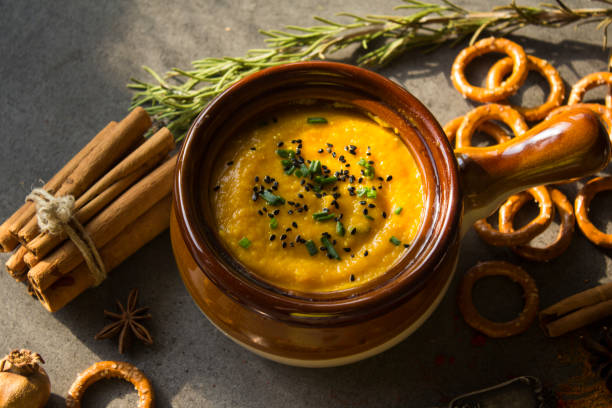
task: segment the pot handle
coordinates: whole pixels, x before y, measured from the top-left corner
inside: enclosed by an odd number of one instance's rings
[[[468,147],[455,149],[455,154],[458,164],[463,195],[464,213],[463,225],[467,228],[476,220],[490,215],[510,195],[533,186],[552,183],[576,177],[583,177],[603,169],[609,162],[611,153],[610,138],[599,119],[592,111],[582,108],[575,108],[543,122],[532,128],[521,136],[504,143],[488,147]]]

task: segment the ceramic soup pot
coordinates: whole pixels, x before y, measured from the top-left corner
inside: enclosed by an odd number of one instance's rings
[[[371,71],[344,64],[325,62],[302,62],[267,69],[250,76],[227,89],[201,112],[190,129],[180,151],[175,179],[171,234],[173,249],[182,278],[189,292],[211,323],[237,343],[259,355],[286,364],[315,367],[340,365],[356,361],[386,350],[411,334],[430,316],[442,299],[453,276],[461,237],[474,221],[490,214],[509,195],[533,186],[590,174],[603,168],[610,159],[610,140],[597,118],[589,111],[575,110],[550,123],[536,126],[524,135],[502,144],[484,148],[463,148],[453,151],[437,120],[415,97],[398,85]],[[414,156],[422,177],[425,201],[418,234],[403,257],[382,276],[355,288],[325,293],[300,293],[273,286],[259,279],[233,258],[219,239],[209,198],[213,163],[225,140],[234,136],[239,128],[267,111],[305,101],[335,102],[373,114],[395,129]]]

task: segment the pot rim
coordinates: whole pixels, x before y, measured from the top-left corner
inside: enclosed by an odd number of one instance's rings
[[[198,266],[221,291],[243,305],[256,311],[262,315],[300,325],[324,326],[346,324],[366,318],[372,318],[391,309],[421,288],[433,274],[446,255],[446,248],[457,238],[462,210],[457,165],[453,151],[442,129],[429,110],[404,88],[372,71],[350,65],[333,62],[312,61],[287,64],[266,69],[245,78],[230,87],[212,101],[197,117],[190,127],[179,153],[173,193],[173,203],[183,240]],[[424,148],[420,155],[411,149],[424,178],[423,163],[431,165],[425,189],[430,205],[421,213],[428,216],[422,222],[418,233],[402,263],[395,274],[386,273],[372,281],[347,290],[323,293],[300,293],[273,286],[253,276],[237,270],[235,260],[233,265],[212,229],[206,222],[197,191],[210,189],[201,187],[201,166],[198,162],[200,156],[205,156],[203,143],[210,143],[207,137],[198,137],[209,127],[222,126],[224,109],[226,116],[228,107],[245,106],[239,102],[244,97],[262,96],[264,88],[281,89],[283,81],[298,81],[301,75],[307,83],[324,83],[336,87],[356,87],[350,91],[365,93],[375,104],[384,105],[405,120],[406,125],[416,129]]]

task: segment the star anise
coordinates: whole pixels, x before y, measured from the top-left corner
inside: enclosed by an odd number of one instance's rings
[[[122,355],[127,348],[128,343],[132,334],[146,344],[150,345],[153,344],[153,340],[149,332],[138,320],[148,319],[152,317],[148,312],[148,307],[137,308],[138,293],[138,289],[132,289],[128,297],[126,308],[117,300],[118,307],[121,313],[116,313],[104,310],[104,316],[117,320],[116,321],[104,327],[100,332],[95,335],[96,340],[104,339],[113,337],[119,333],[119,340],[118,349]]]

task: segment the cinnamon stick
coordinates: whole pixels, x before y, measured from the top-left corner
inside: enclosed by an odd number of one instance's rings
[[[88,153],[84,159],[79,163],[65,180],[55,194],[56,196],[73,195],[76,199],[86,190],[101,176],[106,172],[122,157],[141,140],[144,133],[151,125],[151,119],[144,109],[136,108],[110,131],[106,137],[102,139],[98,145]],[[26,244],[34,238],[39,232],[36,218],[32,217],[25,226],[18,231],[17,235],[20,242]]]
[[[80,223],[85,224],[114,199],[152,169],[175,147],[174,138],[168,129],[162,128],[139,147],[125,158],[108,173],[85,192],[75,203],[74,210],[74,216]],[[34,255],[26,255],[26,262],[31,268],[66,238],[65,234],[52,235],[47,233],[41,233],[25,245]]]
[[[125,192],[95,217],[85,226],[85,230],[97,248],[101,248],[118,235],[124,226],[131,223],[153,206],[157,202],[170,193],[172,185],[174,170],[177,156],[173,156]],[[67,241],[33,267],[28,273],[28,279],[35,290],[43,291],[60,278],[75,268],[84,261],[81,254],[72,241]]]
[[[117,238],[107,243],[99,252],[109,272],[151,240],[168,228],[171,208],[171,195],[167,195],[136,220],[127,226],[118,234]],[[41,291],[34,290],[37,296],[45,308],[51,312],[58,311],[84,291],[95,283],[86,265],[81,264],[46,289]]]
[[[11,216],[0,226],[0,252],[8,252],[14,249],[18,245],[17,233],[35,215],[36,210],[34,203],[26,202]],[[55,195],[55,193],[66,179],[73,171],[76,167],[108,134],[118,124],[113,121],[108,124],[49,180],[43,187],[46,190]]]
[[[27,248],[20,246],[15,252],[7,261],[5,265],[8,273],[19,282],[25,280],[27,270],[27,266],[24,260],[24,257],[28,252]]]
[[[612,283],[608,283],[584,291],[571,296],[563,300],[540,312],[540,325],[547,335],[551,337],[555,337],[560,336],[570,331],[580,328],[597,321],[605,317],[612,315]]]

